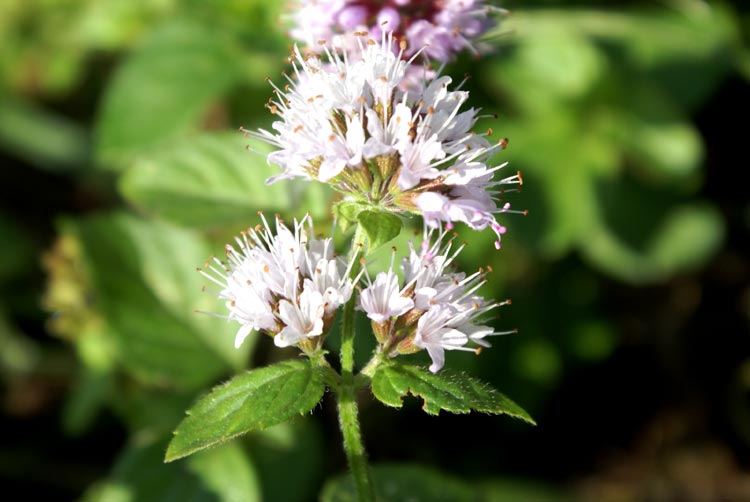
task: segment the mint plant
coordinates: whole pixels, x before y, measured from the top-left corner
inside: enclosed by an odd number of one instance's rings
[[[249,371],[219,386],[196,403],[176,430],[165,457],[169,462],[251,431],[274,425],[313,410],[327,389],[335,393],[344,446],[359,500],[373,500],[375,494],[368,470],[359,424],[356,396],[367,387],[377,399],[388,406],[401,407],[404,395],[421,396],[427,413],[476,411],[513,416],[533,424],[532,420],[517,404],[487,385],[461,373],[445,370],[445,351],[460,350],[478,352],[490,345],[487,338],[515,331],[498,331],[487,325],[488,315],[509,302],[484,299],[477,291],[486,280],[484,269],[467,274],[454,269],[454,261],[465,245],[457,245],[451,231],[457,222],[476,230],[491,229],[496,235],[495,247],[499,249],[506,229],[496,218],[512,211],[504,196],[522,182],[520,172],[497,180],[495,176],[506,164],[491,165],[492,156],[507,145],[507,139],[492,144],[487,139],[491,132],[473,133],[479,110],[463,107],[469,92],[449,88],[451,77],[437,75],[421,82],[407,81],[410,66],[422,50],[407,57],[404,42],[397,44],[392,33],[383,31],[378,43],[361,31],[352,35],[356,56],[326,46],[327,61],[294,48],[294,72],[284,87],[276,86],[267,108],[280,119],[273,123],[272,131],[243,129],[244,133],[277,147],[267,158],[283,170],[266,182],[272,184],[286,178],[302,178],[326,183],[341,195],[334,211],[341,229],[355,227],[347,250],[338,254],[332,237],[316,238],[310,214],[288,225],[277,215],[274,226],[261,214],[261,223],[226,246],[224,259],[213,257],[199,270],[225,304],[228,314],[213,313],[237,323],[236,348],[254,331],[272,337],[276,347],[296,346],[304,357]],[[367,270],[369,253],[397,236],[402,228],[402,217],[418,213],[425,220],[422,241],[411,245],[395,270],[397,251],[394,247],[390,266],[371,277]],[[370,361],[357,372],[354,366],[354,336],[374,336],[378,343]],[[336,368],[324,343],[337,315],[341,316],[341,348]],[[400,356],[426,350],[433,363],[427,368],[408,364]],[[371,320],[372,333],[355,333],[355,314],[358,309]]]

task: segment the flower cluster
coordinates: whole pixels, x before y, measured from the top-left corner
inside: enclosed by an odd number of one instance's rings
[[[403,90],[400,85],[411,62],[404,58],[404,48],[394,54],[393,34],[383,34],[379,44],[360,32],[354,36],[362,57],[354,61],[332,49],[325,49],[329,64],[324,64],[317,55],[303,55],[296,47],[293,59],[294,76],[284,88],[274,87],[275,96],[267,106],[280,120],[273,122],[272,131],[243,131],[276,147],[267,159],[283,168],[282,173],[269,179],[268,184],[284,178],[301,177],[325,182],[344,194],[346,199],[370,206],[376,211],[413,212],[422,214],[428,226],[437,227],[443,222],[462,222],[477,230],[489,227],[497,234],[497,249],[506,228],[495,220],[498,213],[510,212],[510,204],[503,200],[504,194],[523,182],[519,172],[497,180],[494,174],[506,164],[490,165],[491,157],[506,146],[507,139],[493,144],[486,139],[492,132],[477,134],[471,131],[478,118],[478,109],[462,108],[469,95],[458,86],[450,91],[451,77],[440,76],[424,84],[419,92]]]
[[[445,360],[444,350],[465,350],[478,352],[483,347],[489,347],[486,337],[493,335],[508,334],[516,331],[498,332],[482,323],[488,312],[509,302],[489,302],[475,292],[485,283],[485,271],[481,269],[469,275],[462,272],[450,271],[456,257],[466,244],[453,247],[453,239],[446,239],[447,230],[441,230],[433,243],[430,238],[433,231],[427,231],[418,252],[411,243],[409,256],[403,259],[400,267],[403,275],[403,285],[399,285],[399,277],[393,272],[393,262],[388,271],[378,273],[374,281],[368,279],[369,284],[360,294],[360,307],[370,319],[373,330],[380,344],[380,350],[390,356],[411,353],[426,349],[432,361],[431,372],[437,372],[443,367]],[[477,348],[467,346],[470,342]]]
[[[405,44],[405,56],[410,57],[424,48],[425,56],[443,63],[451,60],[453,55],[467,48],[477,54],[476,40],[496,23],[491,14],[505,11],[478,0],[300,0],[292,16],[294,25],[290,33],[293,38],[315,51],[319,40],[331,41],[344,50],[355,48],[342,34],[354,31],[368,31],[378,38],[384,29],[392,33]],[[355,49],[352,53],[356,58],[357,54]]]
[[[289,228],[276,216],[276,233],[271,230],[265,217],[261,214],[263,225],[242,233],[236,240],[237,247],[227,244],[225,262],[213,256],[199,272],[220,287],[219,298],[224,299],[229,312],[226,317],[241,324],[234,343],[238,348],[251,331],[261,331],[273,336],[275,345],[282,347],[297,345],[310,354],[318,348],[333,322],[335,311],[351,298],[354,283],[359,279],[350,277],[354,258],[347,263],[334,255],[332,238],[310,239],[312,232],[312,219],[307,216]]]

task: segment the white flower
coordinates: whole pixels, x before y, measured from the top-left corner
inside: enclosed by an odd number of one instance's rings
[[[272,130],[245,131],[247,135],[261,139],[277,148],[267,159],[281,167],[282,173],[266,181],[272,183],[285,178],[301,177],[327,183],[350,199],[371,206],[377,211],[419,212],[433,228],[443,222],[462,222],[477,230],[489,227],[497,234],[497,247],[506,228],[496,221],[498,213],[511,212],[503,200],[504,194],[515,191],[507,186],[522,184],[520,173],[496,180],[496,174],[505,164],[490,165],[492,157],[507,145],[506,139],[492,145],[487,139],[491,132],[477,134],[471,131],[478,118],[479,109],[463,107],[469,95],[458,87],[450,91],[451,77],[439,76],[419,87],[417,92],[403,90],[402,84],[410,61],[404,61],[404,50],[394,51],[393,35],[384,33],[380,44],[361,35],[352,38],[361,56],[355,60],[328,48],[324,49],[330,64],[322,64],[318,55],[303,55],[296,47],[292,58],[294,73],[284,88],[274,86],[275,96],[267,107],[280,119],[272,124]]]
[[[398,277],[391,269],[386,272],[381,272],[377,274],[375,281],[362,291],[360,298],[360,307],[367,315],[371,320],[379,324],[389,320],[393,317],[399,316],[410,310],[414,307],[414,303],[412,299],[403,296],[403,292],[399,288],[398,281]]]
[[[315,337],[321,335],[323,331],[324,300],[321,294],[309,280],[305,280],[304,289],[295,303],[283,299],[279,303],[279,318],[285,326],[274,338],[274,342],[277,346],[282,347],[293,345],[305,338]]]
[[[472,343],[480,347],[490,347],[485,337],[512,333],[516,330],[499,332],[485,325],[486,315],[491,311],[510,302],[489,302],[476,293],[485,282],[486,272],[482,269],[470,274],[454,271],[454,261],[466,244],[454,247],[452,239],[447,238],[448,229],[437,231],[437,237],[433,240],[436,230],[426,226],[422,244],[418,250],[410,242],[410,253],[401,262],[404,285],[399,289],[398,279],[391,269],[378,275],[376,282],[362,292],[362,307],[375,324],[395,318],[396,330],[377,330],[378,326],[373,325],[383,350],[390,355],[413,352],[417,349],[426,349],[432,360],[431,371],[438,372],[444,365],[444,350],[463,350],[476,352],[481,349],[467,345]],[[400,302],[397,309],[394,302]]]
[[[335,311],[351,297],[354,282],[359,279],[350,277],[355,256],[348,264],[334,255],[332,239],[309,239],[308,235],[312,233],[312,219],[307,216],[289,228],[277,217],[274,233],[261,213],[263,225],[249,230],[236,239],[236,246],[226,245],[226,263],[213,256],[200,273],[220,287],[219,298],[225,299],[229,313],[225,317],[240,323],[234,346],[239,347],[251,331],[263,331],[274,337],[274,343],[281,347],[296,345],[305,340],[322,336],[332,322]]]
[[[468,336],[457,329],[447,326],[447,321],[451,318],[452,314],[449,308],[443,305],[433,307],[419,319],[414,340],[414,345],[426,349],[433,363],[429,368],[431,372],[436,373],[445,365],[444,350],[474,350],[463,346],[468,342]]]

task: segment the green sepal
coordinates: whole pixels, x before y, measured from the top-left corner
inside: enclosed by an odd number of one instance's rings
[[[362,212],[372,207],[370,205],[359,202],[347,200],[345,200],[338,203],[334,206],[334,213],[339,219],[339,225],[342,231],[344,231],[352,225],[358,223],[358,215]]]

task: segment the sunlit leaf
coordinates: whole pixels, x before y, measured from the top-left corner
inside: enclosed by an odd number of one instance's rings
[[[512,57],[498,61],[501,70],[496,73],[499,81],[503,83],[508,92],[512,93],[526,108],[548,109],[549,105],[556,100],[580,97],[589,91],[601,77],[606,69],[606,60],[590,40],[571,29],[568,25],[559,22],[548,24],[546,31],[529,36],[522,32],[517,34],[518,46]]]
[[[423,408],[427,413],[436,415],[442,410],[454,413],[467,413],[474,411],[492,414],[506,414],[533,424],[533,420],[525,411],[512,401],[486,384],[464,374],[446,369],[434,374],[420,367],[397,363],[390,363],[379,366],[372,379],[372,391],[376,398],[387,405],[399,408],[403,405],[402,398],[408,394],[423,398]]]
[[[175,21],[165,24],[153,32],[142,46],[126,60],[116,73],[107,90],[99,114],[97,126],[96,157],[105,167],[118,169],[135,156],[196,127],[198,120],[209,104],[217,100],[241,75],[237,50],[222,31],[195,22]]]
[[[373,250],[378,248],[398,236],[403,225],[401,219],[397,216],[391,213],[367,210],[357,213],[357,219],[359,224],[366,234],[368,242],[368,250]]]
[[[626,12],[610,10],[578,9],[533,9],[516,11],[499,28],[506,33],[510,31],[519,34],[513,41],[543,40],[560,27],[600,42],[602,46],[619,48],[611,54],[627,65],[649,72],[649,76],[661,82],[665,89],[669,89],[672,98],[688,106],[694,105],[714,86],[720,77],[730,71],[735,60],[739,60],[739,34],[736,21],[729,10],[717,4],[706,4],[702,2],[692,2],[692,8],[686,8],[681,12],[676,9],[654,9]],[[688,79],[691,85],[683,85]]]
[[[178,427],[166,453],[166,462],[172,461],[254,430],[259,430],[285,421],[311,410],[321,399],[325,389],[322,376],[308,360],[294,360],[254,370],[235,377],[226,383],[215,388],[187,412],[187,416]]]
[[[96,305],[106,317],[108,325],[117,341],[117,350],[121,363],[138,378],[151,383],[169,383],[185,387],[197,387],[207,384],[223,373],[243,367],[249,348],[235,349],[232,342],[234,328],[224,320],[195,314],[194,309],[213,311],[219,307],[212,295],[200,293],[205,280],[194,270],[210,256],[210,248],[201,239],[189,232],[163,223],[148,222],[121,213],[68,222],[68,226],[79,236],[92,280]]]
[[[289,207],[292,201],[289,183],[281,181],[267,186],[265,180],[278,171],[277,167],[266,165],[265,154],[271,149],[263,143],[246,139],[236,131],[220,134],[205,134],[156,149],[153,153],[140,157],[122,178],[120,187],[125,197],[137,206],[151,213],[181,224],[191,226],[204,226],[231,223],[246,226],[259,210],[280,212]],[[252,142],[253,153],[248,152],[244,146]]]

